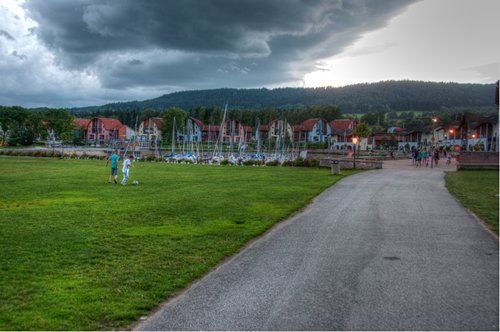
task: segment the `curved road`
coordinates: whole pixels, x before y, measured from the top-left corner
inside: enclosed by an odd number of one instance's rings
[[[414,169],[406,160],[386,165],[389,169],[367,172],[346,178],[323,193],[303,212],[282,223],[227,262],[187,289],[184,293],[163,305],[156,313],[139,323],[135,328],[139,330],[499,330],[499,272],[498,241],[452,198],[445,188],[442,168]]]

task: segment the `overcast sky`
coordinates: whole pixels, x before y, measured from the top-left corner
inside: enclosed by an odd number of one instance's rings
[[[500,43],[498,33],[498,17],[500,1],[496,0],[244,0],[178,0],[172,1],[140,0],[1,0],[0,5],[0,105],[63,107],[98,105],[110,102],[149,99],[173,91],[228,87],[237,88],[297,86],[334,86],[394,79],[490,83],[499,79]]]

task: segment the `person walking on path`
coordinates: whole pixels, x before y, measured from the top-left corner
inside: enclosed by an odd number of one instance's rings
[[[439,160],[440,159],[439,155],[439,151],[437,148],[434,152],[434,162],[436,167],[438,166]]]
[[[417,149],[414,147],[413,146],[411,151],[412,161],[413,165],[416,165],[417,157]]]
[[[420,150],[417,150],[417,160],[416,167],[421,167],[422,153]]]
[[[129,169],[132,167],[134,167],[131,163],[134,157],[132,155],[128,157],[130,158],[124,160],[122,168],[123,178],[121,182],[121,185],[125,185],[127,180],[129,176]]]
[[[429,165],[428,160],[428,154],[427,150],[424,150],[422,156],[422,158],[424,162],[426,167],[430,166]]]
[[[118,150],[115,150],[115,153],[110,156],[107,160],[106,165],[107,167],[110,162],[111,164],[110,174],[109,176],[108,183],[111,183],[112,178],[113,179],[115,184],[119,183],[118,182],[118,161],[120,158]]]

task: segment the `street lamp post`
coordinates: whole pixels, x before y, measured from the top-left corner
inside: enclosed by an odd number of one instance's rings
[[[454,147],[455,133],[453,129],[450,129],[449,131],[450,135],[453,135],[452,146],[453,147]]]
[[[435,133],[435,125],[438,119],[434,117],[435,118],[432,118],[433,127],[432,132],[432,143],[430,151],[431,159],[431,168],[433,168],[434,162],[434,151]]]
[[[356,166],[356,146],[358,142],[358,138],[357,137],[353,137],[352,140],[354,149],[353,150],[353,167],[355,170]]]

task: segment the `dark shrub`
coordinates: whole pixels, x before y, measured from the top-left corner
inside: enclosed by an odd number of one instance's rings
[[[268,166],[276,166],[280,165],[279,161],[277,160],[273,160],[268,162],[265,164]]]
[[[295,159],[293,163],[295,167],[303,167],[304,165],[304,160],[303,158],[299,156],[299,157]]]
[[[310,167],[319,167],[320,165],[320,160],[316,159],[311,159],[310,162]]]

